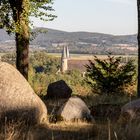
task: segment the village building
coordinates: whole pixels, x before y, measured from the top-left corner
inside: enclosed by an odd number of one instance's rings
[[[69,70],[78,70],[82,73],[81,74],[85,73],[86,69],[85,65],[89,64],[89,61],[87,60],[79,60],[70,58],[70,55],[68,46],[64,46],[63,49],[61,59],[61,68],[60,69],[61,73],[64,73],[68,71]]]

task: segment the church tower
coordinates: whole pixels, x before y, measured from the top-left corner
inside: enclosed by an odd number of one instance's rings
[[[71,58],[70,57],[68,46],[66,46],[66,51],[67,59]]]
[[[64,73],[68,70],[68,63],[69,55],[69,51],[68,47],[64,46],[63,48],[61,60],[61,72]]]

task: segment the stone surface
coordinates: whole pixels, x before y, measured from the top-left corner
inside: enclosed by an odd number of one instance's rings
[[[84,102],[83,100],[78,97],[73,97],[69,98],[67,102],[61,107],[60,108],[58,111],[57,116],[64,118],[62,119],[66,121],[71,121],[77,119],[83,120],[92,121],[93,119],[90,113],[90,111],[87,106]]]
[[[45,105],[37,95],[36,95],[31,87],[23,76],[12,66],[6,63],[2,62],[0,62],[0,119],[4,119],[5,117],[9,120],[13,120],[22,119],[26,121],[28,121],[32,123],[38,123],[42,121],[47,118],[47,110]]]
[[[134,119],[139,118],[140,120],[140,99],[136,99],[138,100],[134,100],[124,105],[121,109],[121,114],[126,116],[126,117],[130,119]]]
[[[57,98],[55,99],[60,98],[69,98],[70,97],[72,92],[71,88],[67,85],[65,81],[62,80],[49,84],[47,91],[46,99],[47,97],[47,99],[50,98]]]

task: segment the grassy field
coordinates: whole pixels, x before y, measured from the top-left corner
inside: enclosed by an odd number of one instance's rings
[[[70,54],[70,59],[81,60],[87,60],[95,58],[94,57],[94,55],[92,54]],[[58,57],[60,58],[62,54],[60,53],[45,53],[49,55],[49,56]],[[137,58],[137,56],[135,55],[115,55],[113,56],[120,57],[128,57]],[[106,55],[95,55],[98,57],[102,59],[106,58],[108,56]],[[5,54],[8,54],[6,53],[0,53],[0,57],[1,56]]]
[[[70,59],[79,60],[90,60],[94,58],[94,55],[90,54],[70,54]],[[112,56],[121,57],[128,57],[135,58],[138,56],[134,55],[114,55]],[[62,54],[60,53],[48,53],[48,55],[56,57],[61,57]],[[102,59],[104,59],[108,56],[106,55],[95,55],[98,57]]]

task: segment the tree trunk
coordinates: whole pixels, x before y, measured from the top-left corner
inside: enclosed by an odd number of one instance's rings
[[[16,66],[17,68],[24,77],[28,80],[28,70],[29,58],[28,57],[29,53],[29,36],[30,38],[29,29],[28,15],[29,13],[29,0],[19,0],[15,1],[13,0],[9,0],[11,7],[13,11],[13,17],[15,24],[15,31],[16,49],[16,55],[17,53],[16,60]]]
[[[137,4],[138,18],[138,37],[137,35],[138,43],[138,77],[137,90],[137,96],[140,97],[140,0],[137,0]]]
[[[29,51],[29,38],[25,38],[27,37],[23,34],[16,33],[16,56],[17,54],[16,59],[16,66],[17,68],[24,77],[28,80],[28,69],[29,57],[28,59],[29,55],[28,57]]]

